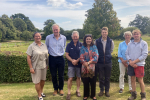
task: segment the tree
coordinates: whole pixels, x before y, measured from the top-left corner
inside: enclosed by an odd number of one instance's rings
[[[26,30],[26,32],[25,30],[22,34],[22,38],[27,41],[31,39],[32,39],[32,33]]]
[[[3,14],[1,18],[9,18],[8,15],[4,14]]]
[[[147,33],[146,28],[148,25],[148,21],[150,21],[150,18],[145,16],[144,17],[138,14],[137,14],[134,20],[129,23],[129,26],[138,27],[144,35],[145,34]]]
[[[13,23],[14,25],[17,29],[18,30],[22,32],[26,30],[27,30],[27,26],[25,22],[21,19],[19,18],[17,18],[13,20]]]
[[[49,35],[53,33],[52,28],[53,23],[50,23],[44,27],[44,34],[42,38],[43,39],[45,39],[47,35]]]
[[[44,22],[45,27],[46,26],[50,23],[55,24],[55,21],[51,19],[48,19],[48,20]]]
[[[93,8],[88,10],[86,15],[85,15],[87,18],[84,23],[83,26],[83,27],[85,34],[92,34],[94,38],[98,38],[100,35],[102,26],[103,27],[108,27],[109,31],[109,34],[107,34],[111,37],[116,36],[119,34],[120,25],[119,22],[120,22],[118,18],[116,17],[116,13],[113,9],[113,5],[111,4],[109,0],[95,0],[95,3],[93,4]]]

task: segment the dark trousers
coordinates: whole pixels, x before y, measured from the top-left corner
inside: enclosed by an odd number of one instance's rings
[[[54,57],[50,55],[49,58],[49,64],[50,72],[52,76],[52,78],[53,86],[54,90],[59,90],[57,89],[62,90],[63,90],[64,82],[64,73],[65,61],[63,56],[55,57]],[[58,72],[58,77],[59,83],[58,85],[57,78],[57,70]]]
[[[105,92],[109,92],[110,84],[110,80],[112,65],[112,63],[106,64],[101,64],[97,63],[96,65],[96,69],[94,70],[98,71],[96,73],[96,77],[99,73],[99,83],[100,91],[104,91],[104,86],[105,88]]]
[[[90,95],[91,98],[95,97],[96,87],[96,77],[95,76],[92,78],[88,77],[84,77],[84,79],[82,76],[82,78],[84,89],[84,97],[89,97],[90,89],[89,85],[90,83],[91,89],[91,97]]]

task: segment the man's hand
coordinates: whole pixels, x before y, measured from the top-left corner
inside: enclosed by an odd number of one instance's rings
[[[139,67],[135,64],[131,67],[135,68]]]
[[[130,66],[134,66],[134,62],[130,60],[129,63]]]
[[[78,65],[78,61],[74,59],[72,61],[73,66],[74,65]]]

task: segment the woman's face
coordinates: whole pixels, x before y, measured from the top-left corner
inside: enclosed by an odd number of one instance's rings
[[[91,37],[87,37],[86,39],[86,43],[87,45],[91,45],[92,39]]]
[[[34,37],[35,42],[40,42],[41,41],[41,37],[40,33],[36,33]]]
[[[129,34],[125,34],[125,40],[128,41],[131,39],[131,35]]]

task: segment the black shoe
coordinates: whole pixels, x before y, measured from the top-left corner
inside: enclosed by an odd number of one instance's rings
[[[120,88],[119,93],[123,93],[123,89],[121,89]]]
[[[45,94],[41,94],[42,97],[46,97],[46,95]]]

